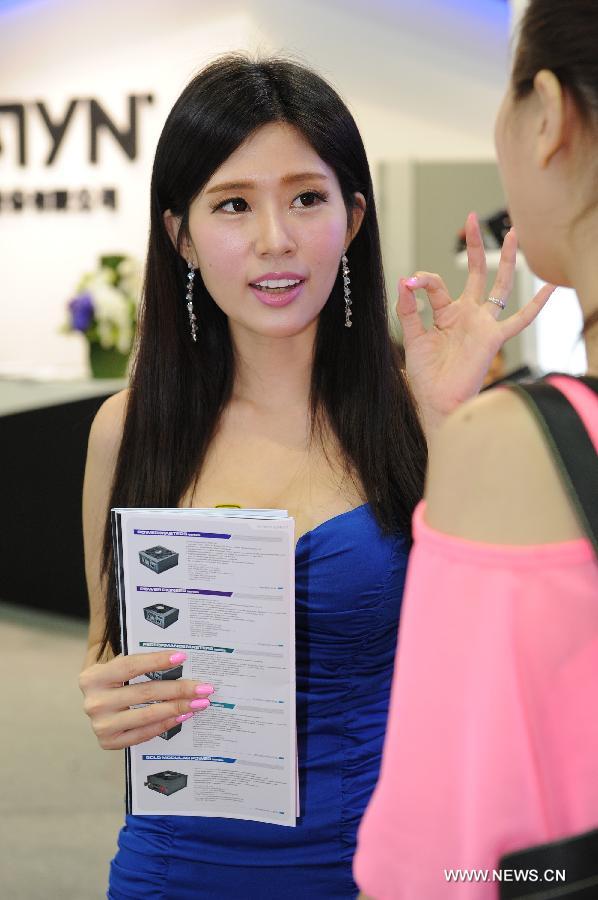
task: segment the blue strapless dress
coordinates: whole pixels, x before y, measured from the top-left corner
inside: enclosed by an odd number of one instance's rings
[[[297,718],[301,815],[295,828],[220,818],[158,816],[129,816],[119,836],[119,849],[111,865],[108,897],[112,900],[266,900],[348,900],[358,893],[351,871],[358,825],[377,779],[383,743],[394,661],[398,621],[408,554],[406,538],[399,534],[383,536],[368,503],[330,519],[300,538],[296,550]]]

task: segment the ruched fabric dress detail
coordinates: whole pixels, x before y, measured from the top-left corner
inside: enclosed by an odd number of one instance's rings
[[[377,780],[387,717],[399,615],[408,554],[407,540],[400,534],[386,535],[381,532],[368,503],[328,520],[301,537],[296,548],[297,717],[300,797],[300,817],[295,828],[220,818],[157,816],[129,816],[119,836],[119,849],[111,866],[108,896],[112,900],[201,900],[282,898],[289,900],[348,900],[358,895],[351,870],[358,824]]]

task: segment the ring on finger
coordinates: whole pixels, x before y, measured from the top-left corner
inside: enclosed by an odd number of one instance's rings
[[[506,302],[499,298],[497,298],[493,296],[489,296],[487,301],[499,306],[503,311],[506,307]]]

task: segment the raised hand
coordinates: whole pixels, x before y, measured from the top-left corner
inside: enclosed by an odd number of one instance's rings
[[[129,685],[124,683],[147,673],[163,671],[183,662],[187,658],[184,652],[159,651],[148,653],[118,656],[106,663],[97,663],[83,670],[79,677],[79,686],[85,697],[84,709],[101,746],[105,749],[120,749],[141,743],[159,735],[208,707],[210,703],[207,697],[215,691],[212,685],[184,679],[168,680],[149,680]]]
[[[499,319],[502,311],[499,305],[488,300],[488,296],[506,302],[512,290],[515,272],[517,239],[513,228],[507,235],[503,244],[498,272],[490,295],[486,294],[487,271],[485,250],[477,217],[472,213],[466,220],[466,237],[469,275],[463,292],[459,298],[453,301],[442,278],[437,274],[419,272],[411,279],[401,279],[396,310],[402,327],[408,378],[420,411],[424,429],[429,437],[447,415],[462,403],[478,393],[494,356],[506,341],[519,333],[534,321],[554,290],[554,286],[546,285],[522,308],[507,318]],[[425,290],[433,313],[433,327],[427,331],[417,309],[415,293],[419,289]]]

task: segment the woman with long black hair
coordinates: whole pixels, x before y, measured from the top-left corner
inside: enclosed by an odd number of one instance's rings
[[[128,816],[111,869],[110,898],[143,898],[350,898],[357,892],[350,872],[357,825],[377,777],[387,709],[398,618],[410,538],[411,514],[422,495],[429,437],[447,412],[477,392],[496,349],[533,319],[547,297],[546,291],[512,318],[499,322],[497,300],[485,301],[485,255],[474,216],[467,223],[471,275],[462,298],[452,303],[439,276],[422,273],[400,286],[399,311],[404,328],[406,356],[390,339],[372,184],[364,148],[352,115],[331,87],[307,68],[281,60],[252,61],[235,54],[213,62],[189,84],[171,111],[158,144],[151,187],[151,226],[139,340],[130,389],[105,402],[91,429],[84,493],[84,530],[91,613],[89,652],[80,680],[86,711],[103,748],[118,749],[145,741],[193,715],[209,715],[210,671],[199,684],[185,679],[124,686],[130,678],[174,664],[168,652],[121,656],[108,513],[110,507],[238,506],[287,508],[296,521],[297,710],[301,817],[296,828],[216,818]],[[494,295],[507,297],[513,273],[515,238],[507,238]],[[436,323],[429,333],[419,326],[413,290],[427,289]]]

